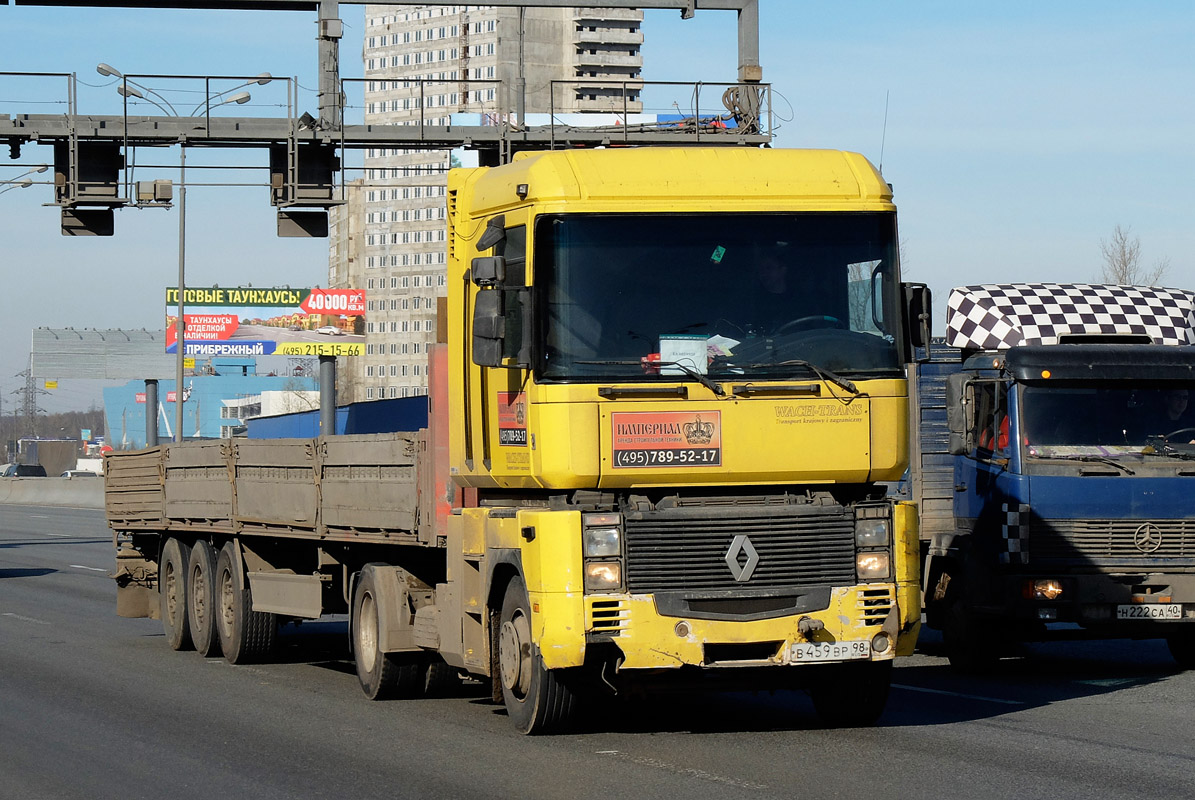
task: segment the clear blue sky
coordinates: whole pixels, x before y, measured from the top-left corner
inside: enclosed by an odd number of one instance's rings
[[[821,3],[796,0],[761,0],[760,62],[774,91],[780,146],[855,149],[879,164],[897,194],[907,279],[927,282],[935,292],[937,331],[951,285],[1012,280],[1097,281],[1101,269],[1100,244],[1119,223],[1140,237],[1144,263],[1170,258],[1166,285],[1195,289],[1195,169],[1189,151],[1195,139],[1195,6],[1179,2]],[[314,110],[316,52],[314,14],[298,12],[214,12],[0,6],[4,71],[74,72],[91,86],[80,86],[80,111],[119,114],[119,98],[94,67],[102,61],[131,74],[271,74],[298,78],[300,105]],[[27,357],[30,329],[39,326],[160,328],[163,323],[163,288],[177,279],[177,212],[117,211],[115,238],[63,238],[48,187],[36,186],[0,194],[5,346],[0,352],[0,396],[7,411]],[[326,240],[278,239],[265,188],[197,188],[188,191],[187,283],[313,286],[326,282]],[[686,22],[674,11],[648,11],[645,23],[645,79],[728,82],[735,78],[735,20],[732,12],[702,11]],[[60,113],[64,91],[46,82],[0,75],[0,114]],[[342,75],[359,77],[363,6],[343,5]],[[42,405],[52,411],[86,407],[98,394],[89,382],[65,381]],[[286,95],[278,83],[253,89],[254,103],[235,114],[281,114]],[[21,161],[48,162],[50,148],[27,146]],[[0,150],[0,181],[19,174]],[[177,149],[156,156],[157,163],[177,163]],[[156,161],[142,150],[142,164]]]

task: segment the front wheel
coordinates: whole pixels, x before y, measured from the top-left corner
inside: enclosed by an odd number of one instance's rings
[[[997,624],[981,624],[967,608],[960,593],[949,602],[943,622],[943,644],[952,668],[959,672],[967,674],[980,674],[992,670],[999,661],[1001,650],[1005,645],[1005,637]]]
[[[1195,669],[1195,631],[1185,631],[1166,638],[1168,648],[1172,656],[1180,668],[1186,670]]]
[[[873,725],[880,717],[886,705],[891,682],[892,660],[878,662],[846,663],[821,667],[825,670],[809,690],[819,719],[828,727],[864,727]]]
[[[545,669],[538,647],[532,640],[530,605],[523,581],[516,577],[508,585],[500,611],[498,634],[498,663],[504,704],[511,719],[519,731],[525,734],[556,733],[567,729],[574,721],[580,708],[577,694],[566,683],[564,671]]]

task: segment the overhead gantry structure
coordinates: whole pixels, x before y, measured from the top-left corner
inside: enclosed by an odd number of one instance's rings
[[[737,12],[738,82],[718,85],[726,113],[703,115],[696,100],[691,113],[666,123],[591,127],[557,124],[554,113],[546,125],[527,125],[520,86],[509,86],[506,94],[516,102],[495,125],[418,125],[348,124],[345,119],[345,86],[339,70],[339,44],[343,34],[340,5],[364,5],[366,0],[233,0],[229,2],[168,0],[0,0],[0,5],[172,9],[266,10],[316,13],[318,68],[317,116],[300,109],[296,89],[289,81],[286,117],[236,117],[211,114],[211,109],[235,98],[199,104],[190,114],[180,114],[140,92],[134,79],[184,77],[211,82],[203,76],[124,76],[113,70],[126,101],[121,115],[101,116],[78,113],[75,74],[60,74],[67,84],[66,114],[0,114],[0,143],[7,143],[14,159],[28,142],[54,147],[54,204],[62,208],[64,235],[111,235],[113,208],[145,202],[169,202],[169,187],[162,181],[130,193],[122,174],[132,148],[158,146],[261,148],[270,150],[270,202],[279,209],[281,234],[317,235],[326,230],[326,209],[338,204],[344,151],[377,148],[476,149],[482,164],[498,164],[520,150],[619,145],[630,146],[686,144],[760,146],[771,143],[770,87],[763,83],[758,51],[758,0],[600,0],[601,7],[619,9],[673,9],[690,19],[697,11],[716,10]],[[502,7],[575,7],[578,0],[488,0],[484,5]],[[128,97],[142,99],[162,110],[162,115],[129,115]],[[592,84],[618,83],[626,90],[651,86],[650,80],[614,81],[597,78]],[[391,0],[370,5],[414,6],[427,4],[413,0]],[[0,73],[0,78],[12,78],[35,73]],[[709,84],[693,83],[695,97]]]

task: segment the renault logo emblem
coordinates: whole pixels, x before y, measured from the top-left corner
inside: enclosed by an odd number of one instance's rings
[[[739,582],[749,581],[759,562],[759,556],[749,538],[742,533],[734,537],[725,557],[726,562],[734,579]],[[745,563],[740,563],[740,556],[745,556]]]
[[[1162,541],[1162,532],[1157,526],[1151,523],[1147,523],[1138,527],[1135,531],[1133,537],[1134,546],[1143,553],[1152,553],[1156,551],[1161,547]]]

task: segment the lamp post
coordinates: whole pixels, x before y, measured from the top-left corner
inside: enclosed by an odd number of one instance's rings
[[[180,160],[178,190],[179,223],[178,246],[177,313],[175,325],[176,342],[175,399],[175,425],[172,439],[176,442],[183,441],[183,426],[184,396],[183,387],[185,352],[185,285],[186,197],[185,164],[186,142],[180,139]],[[131,97],[147,101],[169,116],[181,116],[171,103],[162,95],[150,88],[136,83],[109,65],[100,62],[96,69],[102,75],[120,78],[122,82],[117,88],[117,92],[127,100]],[[239,86],[217,93],[195,107],[188,116],[195,117],[201,110],[205,115],[218,106],[247,103],[252,97],[248,92],[240,92],[217,102],[214,100],[238,89],[255,84],[262,85],[271,82],[272,76],[267,72]],[[156,440],[156,410],[154,410],[153,434]],[[147,421],[147,446],[150,440],[149,425]],[[147,380],[147,401],[150,393],[150,386]]]

